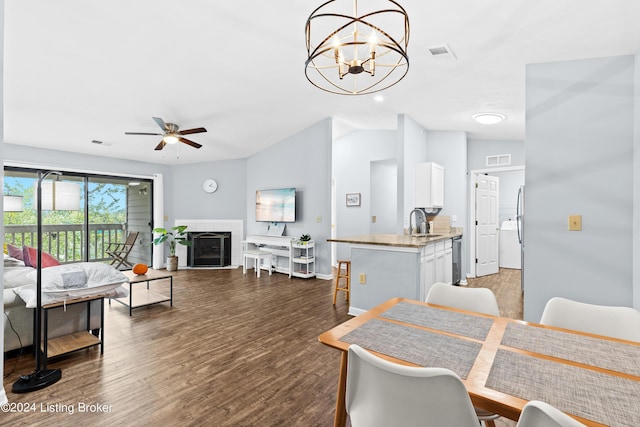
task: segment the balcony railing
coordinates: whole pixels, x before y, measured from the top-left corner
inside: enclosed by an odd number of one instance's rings
[[[80,262],[85,260],[84,237],[84,227],[81,223],[72,225],[42,225],[42,233],[43,251],[50,254],[62,263]],[[90,224],[89,229],[89,261],[106,261],[111,259],[105,251],[111,243],[119,243],[125,240],[124,224]],[[21,247],[23,245],[37,247],[37,230],[35,225],[5,225],[5,242]]]

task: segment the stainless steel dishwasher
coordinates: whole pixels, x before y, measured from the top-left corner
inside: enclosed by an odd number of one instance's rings
[[[461,254],[462,236],[457,236],[452,239],[452,284],[457,285],[460,283],[461,277]]]

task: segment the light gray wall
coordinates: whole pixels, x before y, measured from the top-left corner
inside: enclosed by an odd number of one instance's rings
[[[632,255],[634,104],[634,56],[621,56],[586,60],[527,65],[526,70],[526,172],[524,310],[525,320],[538,321],[547,300],[555,295],[589,303],[629,306],[633,303],[632,271],[634,259]],[[567,215],[582,214],[583,232],[567,231]]]
[[[397,195],[397,163],[395,159],[387,159],[389,160],[372,161],[370,169],[371,178],[370,189],[371,200],[370,221],[370,228],[369,232],[372,234],[394,234],[396,229]],[[375,215],[375,223],[373,218]]]
[[[467,162],[467,142],[466,133],[462,131],[434,131],[430,130],[426,132],[427,140],[427,161],[437,163],[444,167],[444,206],[439,215],[451,216],[452,227],[465,227],[467,215]],[[453,216],[458,217],[455,223]]]
[[[296,237],[308,232],[316,244],[316,272],[321,275],[331,275],[331,256],[329,243],[325,241],[331,236],[331,170],[332,148],[332,119],[326,119],[248,158],[246,165],[247,178],[246,193],[246,209],[245,216],[247,223],[246,234],[266,234],[267,223],[255,222],[255,190],[290,187],[296,187],[296,222],[286,224],[285,234]]]
[[[510,140],[491,140],[469,139],[468,144],[468,169],[471,170],[490,168],[486,165],[486,157],[496,155],[511,154],[511,166],[520,166],[525,164],[525,152],[524,141]]]
[[[375,131],[356,131],[336,140],[333,144],[332,165],[332,174],[335,181],[336,201],[336,237],[343,237],[370,233],[371,219],[371,166],[373,162],[388,161],[395,163],[396,149],[396,131],[389,131],[385,130]],[[361,207],[347,207],[345,199],[347,193],[361,193]],[[350,255],[349,244],[337,244],[336,251],[337,259],[348,259]]]
[[[409,215],[415,206],[414,202],[415,196],[415,164],[429,161],[427,154],[427,143],[426,130],[409,117],[405,115],[398,115],[398,142],[397,146],[399,163],[398,164],[398,181],[399,185],[398,190],[398,225],[396,232],[401,234],[409,225]],[[446,181],[446,169],[445,171],[445,183]]]
[[[165,181],[165,185],[173,195],[174,213],[176,218],[195,219],[221,219],[244,220],[247,212],[247,159],[232,160],[173,166],[173,179],[169,182]],[[219,188],[213,193],[208,193],[203,190],[202,185],[203,181],[210,178],[216,180]]]
[[[469,270],[468,261],[468,204],[467,145],[467,137],[464,131],[436,131],[430,130],[426,132],[427,150],[427,161],[437,163],[444,167],[444,206],[439,214],[451,217],[451,227],[463,227],[462,256],[462,278],[466,277]]]
[[[635,92],[634,137],[634,161],[633,190],[633,252],[634,256],[633,271],[633,282],[634,308],[640,309],[640,263],[639,259],[640,253],[640,185],[636,185],[640,182],[640,49],[635,56]]]

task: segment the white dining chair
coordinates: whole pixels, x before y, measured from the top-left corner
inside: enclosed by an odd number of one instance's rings
[[[489,288],[471,288],[463,287],[441,283],[436,283],[430,288],[425,301],[429,303],[467,310],[496,316],[500,315],[498,304],[494,294]]]
[[[517,427],[580,427],[584,425],[556,408],[544,402],[535,400],[527,403],[523,409],[517,424]]]
[[[608,306],[589,304],[558,297],[554,297],[549,300],[545,306],[540,322],[541,324],[590,333],[621,339],[640,342],[640,312],[630,307]]]
[[[446,426],[467,427],[478,427],[478,422],[468,393],[460,378],[453,372],[444,368],[410,367],[394,363],[376,356],[357,345],[353,344],[349,347],[348,356],[346,391],[346,409],[353,427],[419,426],[424,427]]]
[[[494,293],[489,288],[470,288],[451,285],[443,283],[435,283],[430,289],[426,298],[426,302],[434,304],[477,312],[496,316],[500,315],[498,304]],[[486,427],[495,427],[494,420],[500,417],[498,415],[484,410],[480,408],[475,408],[477,418],[485,423]]]

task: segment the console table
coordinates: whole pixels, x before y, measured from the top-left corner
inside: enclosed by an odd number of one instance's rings
[[[245,241],[246,249],[254,249],[258,248],[261,250],[271,252],[273,257],[283,257],[287,258],[286,267],[280,267],[276,265],[275,271],[280,273],[289,274],[290,268],[289,258],[291,257],[291,242],[292,236],[279,236],[257,235],[248,235]]]

